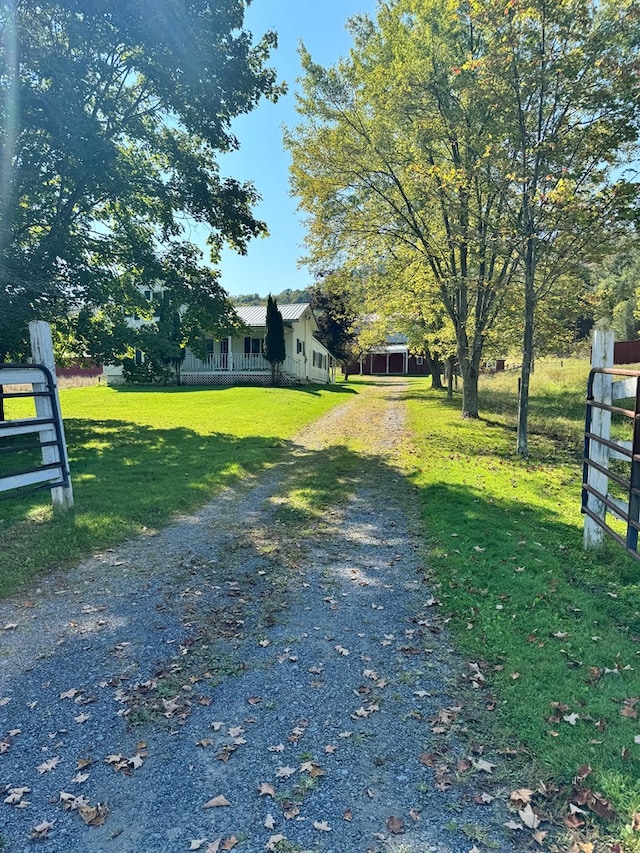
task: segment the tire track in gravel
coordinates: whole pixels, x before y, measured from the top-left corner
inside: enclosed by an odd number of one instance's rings
[[[394,465],[394,455],[404,438],[403,383],[381,382],[299,433],[281,464],[158,534],[133,540],[41,585],[40,593],[0,604],[0,622],[19,626],[4,633],[0,672],[0,716],[0,736],[8,746],[0,754],[0,789],[31,788],[16,805],[0,802],[0,832],[10,852],[37,849],[51,853],[165,853],[192,849],[337,853],[465,853],[487,841],[506,853],[514,848],[501,825],[509,818],[499,800],[481,806],[482,772],[463,785],[454,782],[455,757],[437,751],[430,721],[455,719],[457,705],[454,682],[460,666],[438,622],[434,598],[423,577],[423,544],[418,536],[411,491]],[[322,465],[326,450],[352,441],[357,435],[365,446],[350,477],[351,500],[331,508],[303,538],[290,526],[277,524],[277,511],[301,465]],[[105,802],[110,812],[101,826],[85,826],[77,808],[64,811],[59,792],[85,797],[90,807]],[[31,842],[28,835],[41,820],[54,823],[45,838]],[[223,795],[230,805],[205,809],[204,803]],[[48,771],[36,769],[53,758],[61,759]],[[121,756],[119,771],[105,757]]]

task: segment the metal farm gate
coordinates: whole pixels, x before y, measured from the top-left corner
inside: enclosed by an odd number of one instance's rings
[[[640,371],[606,367],[596,367],[591,370],[588,383],[585,434],[582,497],[582,511],[585,516],[585,547],[601,545],[604,535],[608,535],[635,557],[640,559],[638,552],[638,535],[640,531],[640,381]],[[632,400],[632,408],[619,403],[625,400]]]
[[[54,379],[49,369],[43,365],[0,364],[0,386],[3,390],[0,394],[2,400],[22,398],[40,399],[46,404],[36,408],[49,410],[50,414],[38,414],[34,417],[4,421],[0,421],[0,451],[3,461],[9,456],[16,461],[16,468],[8,468],[4,463],[0,471],[0,499],[41,490],[69,486],[69,473],[64,446],[64,438]],[[19,463],[34,454],[29,451],[41,451],[41,460]],[[13,386],[29,386],[29,390],[4,390]],[[19,439],[9,442],[8,438]]]
[[[0,400],[6,415],[7,401],[14,399],[32,399],[35,416],[0,420],[0,500],[32,493],[41,490],[50,490],[54,509],[65,510],[73,507],[73,496],[63,422],[61,416],[56,379],[50,328],[46,322],[36,321],[29,324],[32,351],[35,364],[12,364],[0,363]]]

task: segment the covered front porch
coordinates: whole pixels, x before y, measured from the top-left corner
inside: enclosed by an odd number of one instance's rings
[[[188,350],[181,368],[181,376],[183,384],[233,384],[238,383],[271,384],[271,366],[261,353],[248,353],[228,351],[208,353],[205,359],[200,359]],[[305,366],[301,359],[287,356],[281,367],[281,384],[299,384],[306,381]]]

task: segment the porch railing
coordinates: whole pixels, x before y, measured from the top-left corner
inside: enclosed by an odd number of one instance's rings
[[[182,372],[196,372],[200,373],[215,372],[268,372],[271,368],[269,363],[262,354],[226,353],[209,354],[204,360],[198,359],[192,353],[188,353],[182,366]],[[282,367],[283,371],[300,378],[304,377],[304,365],[297,359],[287,356]]]

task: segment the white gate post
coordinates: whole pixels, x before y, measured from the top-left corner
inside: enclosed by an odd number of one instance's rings
[[[613,367],[614,333],[610,330],[596,329],[593,334],[591,364],[592,368]],[[605,530],[591,518],[585,514],[584,533],[584,549],[599,547],[604,543]],[[611,413],[595,407],[592,410],[591,433],[605,439],[610,440]],[[612,376],[596,373],[593,384],[593,396],[596,401],[610,405],[612,401]],[[610,453],[609,447],[597,441],[590,441],[590,460],[608,470]],[[608,477],[590,465],[588,469],[587,484],[606,497],[608,491]],[[587,492],[587,507],[604,523],[606,515],[606,505],[592,494]]]
[[[54,390],[58,412],[60,408],[50,325],[43,321],[29,322],[29,328],[33,361],[47,367],[53,376]],[[42,447],[42,457],[45,464],[60,462],[63,468],[68,472],[69,468],[66,443],[62,418],[60,418],[60,430],[63,458],[59,458],[58,448],[54,446]],[[66,510],[72,507],[74,503],[72,486],[69,476],[69,485],[65,487],[55,487],[51,489],[51,493],[54,510]],[[34,397],[37,416],[51,418],[53,414],[50,398],[43,396]],[[40,441],[50,441],[55,439],[55,432],[53,427],[40,431]],[[34,384],[34,391],[41,391],[47,390],[43,384]]]

